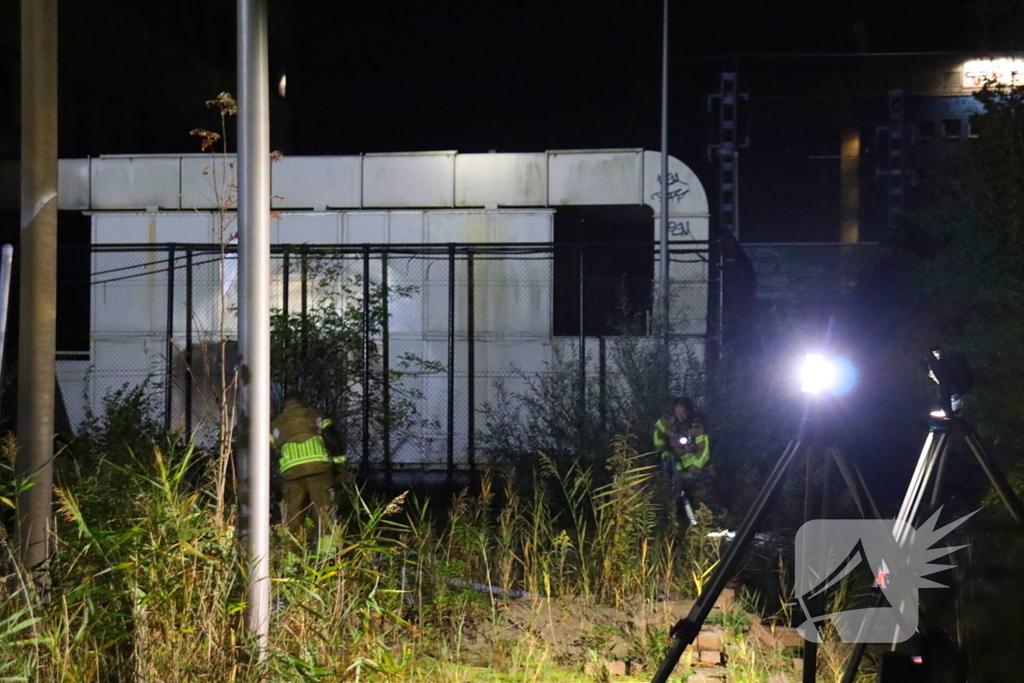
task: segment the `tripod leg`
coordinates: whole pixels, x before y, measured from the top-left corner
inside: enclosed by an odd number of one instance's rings
[[[1024,507],[1000,469],[983,449],[973,430],[965,429],[964,438],[976,457],[985,473],[1012,517],[1019,524],[1024,524]]]
[[[807,448],[805,482],[804,523],[809,522],[813,517],[813,504],[812,481],[814,472],[815,454],[815,447]],[[817,668],[817,640],[804,640],[802,683],[815,683]],[[805,536],[801,556],[807,558],[806,538]],[[811,598],[816,605],[820,603],[821,597]],[[823,459],[826,464],[828,459]]]
[[[858,469],[856,480],[847,459],[838,448],[831,448],[830,452],[850,492],[862,518],[869,518],[861,494],[862,489],[874,518],[881,518],[880,513]]]
[[[696,600],[687,617],[676,624],[672,631],[673,640],[663,661],[652,679],[652,683],[666,683],[684,650],[695,640],[712,607],[724,588],[726,583],[734,574],[743,555],[753,539],[754,532],[767,510],[768,504],[779,486],[788,468],[801,448],[802,441],[796,440],[789,443],[767,479],[721,562]]]
[[[946,443],[946,428],[933,428],[929,433],[924,444],[902,504],[897,520],[908,524],[912,522],[934,468],[936,456],[941,456]],[[867,647],[859,636],[848,658],[840,683],[853,683],[857,677],[859,666]],[[905,540],[901,532],[903,525],[896,525],[897,543],[901,546]],[[878,607],[881,603],[881,592],[872,596],[870,607]],[[872,625],[869,617],[861,626],[861,632],[870,631]]]
[[[930,501],[929,510],[933,511],[937,509],[940,503],[941,497],[942,483],[946,467],[948,449],[943,449],[939,456],[935,471],[934,480],[932,486],[932,496]]]

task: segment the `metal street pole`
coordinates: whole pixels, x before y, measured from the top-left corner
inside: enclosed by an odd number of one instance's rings
[[[57,140],[57,0],[21,0],[21,250],[18,414],[17,427],[18,448],[16,474],[31,484],[18,495],[18,520],[21,561],[34,575],[38,587],[45,592],[45,565],[49,555],[49,535],[52,510],[52,465],[54,433],[57,218],[58,155]]]
[[[664,388],[666,399],[670,393],[669,352],[670,317],[669,288],[669,230],[668,171],[669,167],[668,146],[668,54],[669,0],[663,0],[662,86],[661,99],[661,162],[660,181],[661,185],[660,210],[660,277],[659,298],[662,309],[663,352],[664,356],[666,385]]]
[[[266,653],[270,602],[269,562],[270,433],[270,331],[269,308],[270,256],[269,223],[270,219],[269,78],[266,0],[238,0],[237,11],[239,138],[238,152],[239,300],[239,458],[245,473],[246,535],[249,575],[247,626],[259,642],[261,658]]]

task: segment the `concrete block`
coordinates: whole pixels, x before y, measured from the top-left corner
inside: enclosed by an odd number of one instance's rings
[[[722,663],[721,651],[700,651],[700,660],[701,664],[716,666]]]
[[[716,629],[709,629],[700,632],[697,638],[697,649],[703,651],[722,651],[722,633]]]
[[[749,635],[756,639],[769,648],[776,648],[778,643],[775,638],[768,629],[758,622],[754,622],[749,630]]]
[[[621,661],[614,661],[606,663],[610,675],[615,676],[625,676],[627,667],[625,662]]]
[[[802,647],[805,641],[798,631],[792,627],[784,627],[780,626],[775,628],[773,632],[774,637],[782,647]]]
[[[735,606],[735,590],[730,588],[724,588],[716,601],[714,606],[724,611],[730,611]]]

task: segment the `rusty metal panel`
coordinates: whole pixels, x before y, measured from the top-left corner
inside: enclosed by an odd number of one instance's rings
[[[644,203],[641,192],[643,171],[641,150],[619,151],[579,152],[575,151],[561,152],[548,152],[549,196],[549,205],[638,205]]]
[[[455,159],[455,179],[456,205],[462,207],[512,206],[543,206],[547,204],[547,159],[545,153],[493,153],[489,154],[458,154]]]
[[[358,156],[319,156],[315,157],[286,157],[273,163],[271,167],[272,208],[301,208],[319,210],[330,208],[357,208],[361,207],[362,181],[362,158]]]
[[[487,241],[494,243],[537,243],[553,241],[553,232],[554,210],[521,211],[504,211],[492,212]]]
[[[62,210],[88,210],[90,206],[90,159],[60,159],[58,163],[58,208]]]
[[[180,157],[103,157],[92,159],[90,165],[91,205],[92,210],[179,209],[180,175]]]
[[[338,212],[318,213],[300,212],[296,213],[282,212],[272,223],[271,243],[286,244],[336,244],[340,243],[341,227],[341,216]]]
[[[434,207],[454,207],[455,163],[456,152],[430,152],[420,153],[366,155],[363,160],[363,206],[378,208]]]
[[[193,209],[217,209],[221,204],[233,208],[237,206],[237,161],[235,155],[220,155],[209,154],[197,156],[181,156],[181,208],[186,210]]]
[[[156,243],[217,243],[219,228],[214,223],[216,215],[203,212],[177,212],[173,213],[124,213],[96,214],[92,216],[93,244],[133,244]]]

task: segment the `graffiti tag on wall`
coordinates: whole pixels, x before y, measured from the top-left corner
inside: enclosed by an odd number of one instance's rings
[[[667,198],[669,202],[680,202],[689,193],[690,189],[689,184],[681,180],[678,173],[671,173],[668,175],[667,188]],[[661,174],[658,177],[659,190],[651,194],[651,201],[660,201],[662,194],[660,187],[662,181]]]

